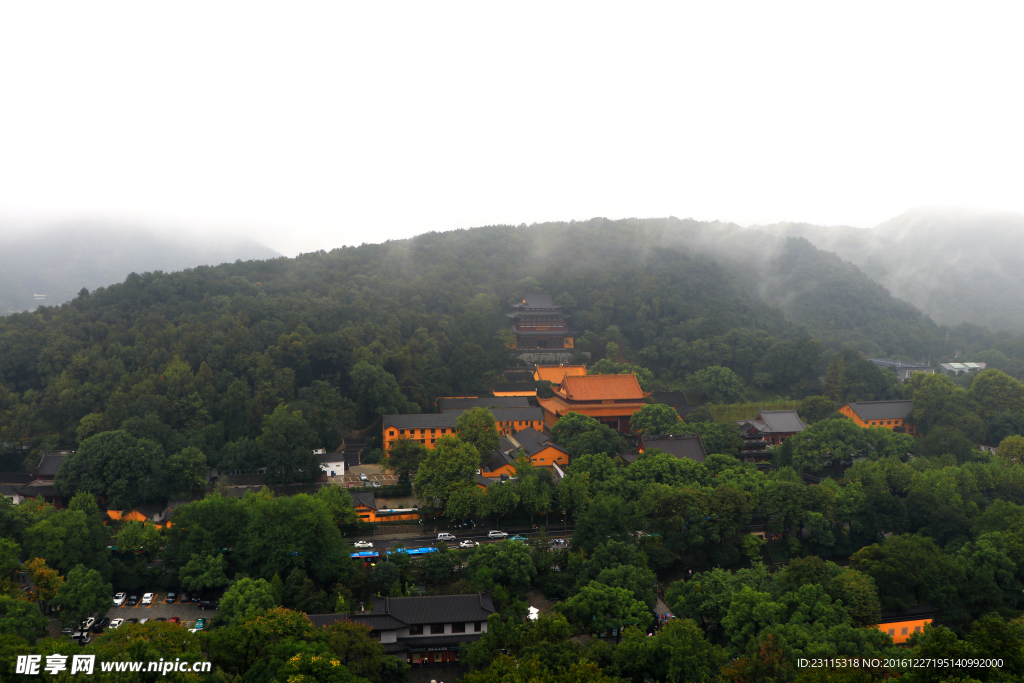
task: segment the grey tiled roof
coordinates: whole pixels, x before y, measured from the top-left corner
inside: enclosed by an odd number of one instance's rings
[[[0,483],[6,484],[23,485],[27,485],[35,479],[34,475],[27,473],[22,473],[0,472]]]
[[[356,506],[363,505],[372,509],[376,510],[377,506],[375,500],[374,493],[367,491],[354,492],[350,491],[350,496],[354,507]]]
[[[913,402],[908,400],[851,402],[849,406],[857,416],[866,421],[884,419],[903,419],[909,414],[913,407]]]
[[[528,455],[532,456],[549,447],[552,447],[564,453],[569,454],[566,450],[551,440],[547,435],[532,428],[527,428],[518,431],[505,439],[513,445],[517,443]]]
[[[57,454],[45,453],[42,457],[40,464],[34,470],[37,475],[41,477],[52,478],[58,473],[62,466],[66,454]]]
[[[650,436],[643,439],[643,444],[645,451],[649,449],[656,449],[680,459],[688,459],[701,464],[706,459],[707,454],[698,435],[689,435],[673,436]]]
[[[495,611],[489,592],[475,594],[463,595],[429,596],[373,599],[375,614],[384,613],[390,614],[410,625],[423,624],[459,622],[486,621],[488,616]]]
[[[438,398],[438,405],[442,412],[453,410],[465,410],[479,407],[496,409],[501,408],[526,408],[530,407],[527,397],[479,397],[475,398]]]
[[[383,416],[383,429],[393,427],[402,429],[456,428],[458,415],[463,411],[453,412],[418,414],[409,414],[387,415]]]

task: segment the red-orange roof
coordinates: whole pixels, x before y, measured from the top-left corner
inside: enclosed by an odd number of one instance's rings
[[[602,375],[568,376],[564,378],[557,393],[570,400],[581,401],[622,400],[628,399],[640,400],[647,396],[641,388],[634,374],[610,374]]]
[[[587,372],[585,366],[581,365],[566,365],[544,366],[538,365],[533,378],[538,381],[549,381],[555,384],[560,384],[566,376],[586,376]]]

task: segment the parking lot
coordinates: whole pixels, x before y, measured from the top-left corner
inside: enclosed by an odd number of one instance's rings
[[[126,605],[120,607],[112,606],[105,616],[111,619],[128,619],[132,618],[141,619],[149,619],[179,617],[183,624],[190,626],[200,617],[204,617],[208,620],[217,614],[217,611],[212,609],[202,610],[194,603],[183,604],[179,603],[167,604],[163,602],[167,592],[157,593],[152,605],[141,605],[141,599],[145,592],[128,593],[129,597],[133,595],[139,595],[140,603],[133,608]]]
[[[383,486],[390,485],[394,485],[398,483],[398,479],[397,475],[391,473],[385,472],[380,465],[361,465],[349,468],[344,476],[327,477],[329,481],[343,486],[352,483],[362,487],[364,484],[360,478],[360,474],[365,474],[369,482],[378,482]]]

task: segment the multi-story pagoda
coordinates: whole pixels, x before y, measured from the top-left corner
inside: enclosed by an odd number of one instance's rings
[[[512,330],[515,336],[517,349],[572,349],[575,344],[566,323],[568,316],[561,311],[561,307],[554,304],[550,293],[534,293],[525,295],[522,301],[512,306],[516,311],[506,314],[512,321]]]

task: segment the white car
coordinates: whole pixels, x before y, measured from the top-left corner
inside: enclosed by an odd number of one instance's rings
[[[116,619],[112,620],[107,628],[116,629],[125,622],[120,617]]]
[[[437,534],[437,541],[456,541],[456,535],[447,532],[442,532]]]
[[[194,628],[190,628],[187,630],[191,633],[195,633],[198,632],[198,629]]]
[[[508,534],[506,532],[497,530],[492,530],[488,532],[488,538],[495,539],[503,539],[508,537]]]
[[[84,621],[82,622],[81,627],[82,632],[88,632],[96,621],[95,617],[89,617]]]
[[[459,543],[459,548],[474,548],[480,545],[479,542],[468,540],[464,540]]]
[[[148,618],[144,618],[139,621],[139,624],[144,624],[148,622],[149,620]]]
[[[115,595],[113,599],[113,604],[118,607],[122,606],[125,602],[127,597],[124,592],[120,592]]]
[[[155,597],[155,593],[145,593],[140,604],[144,605],[151,605]]]
[[[362,549],[367,548],[373,548],[373,543],[368,541],[357,541],[354,543],[354,547]]]

